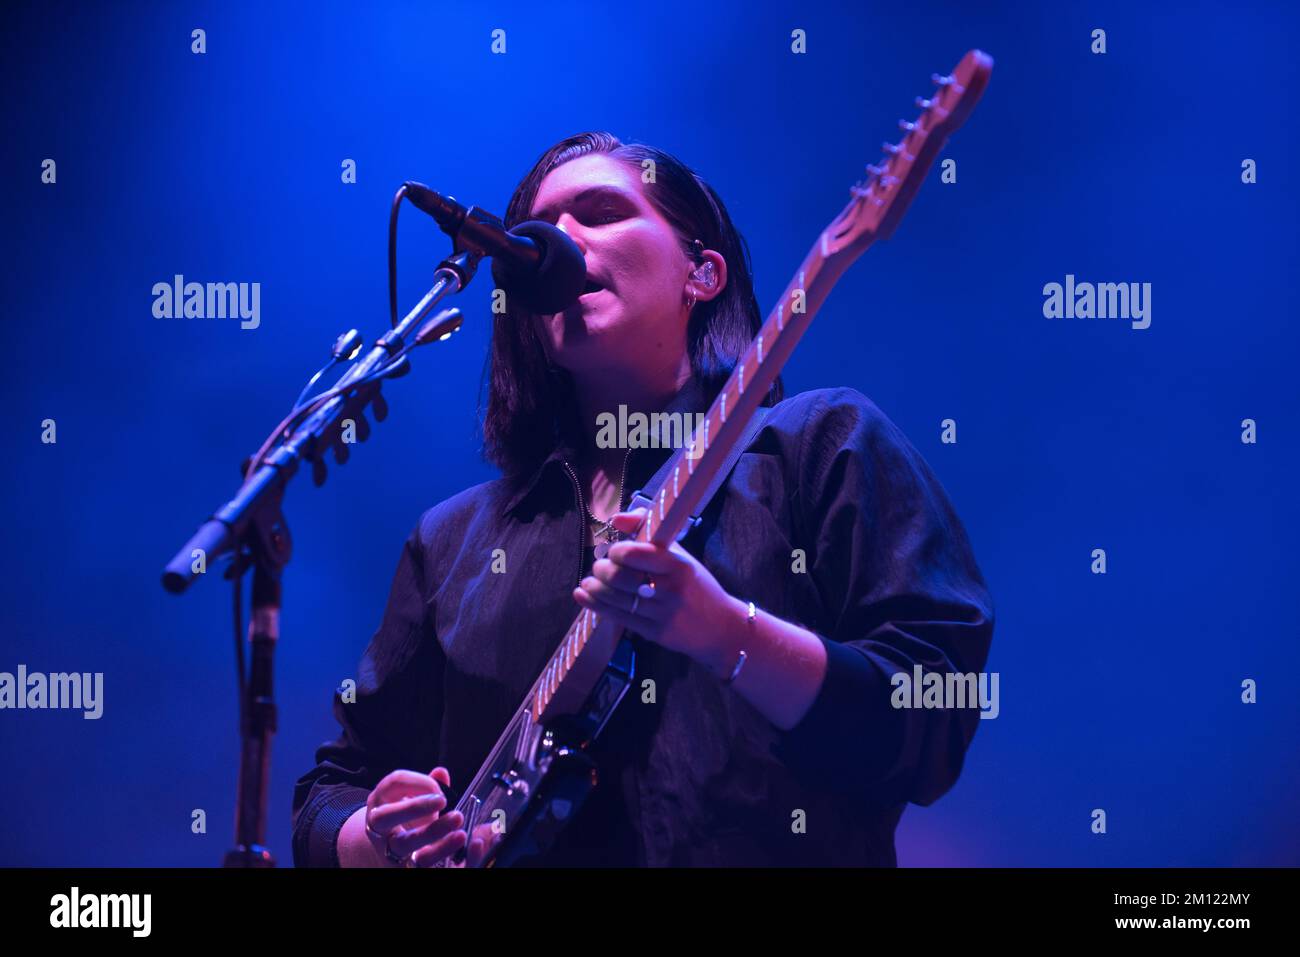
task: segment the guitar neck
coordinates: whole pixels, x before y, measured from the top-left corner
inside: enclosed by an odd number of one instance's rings
[[[653,500],[646,519],[633,538],[666,546],[676,539],[710,484],[841,274],[877,239],[889,236],[907,209],[950,133],[964,122],[985,90],[993,61],[979,50],[970,51],[949,75],[931,77],[937,89],[930,99],[916,98],[923,112],[914,122],[898,122],[905,135],[897,143],[884,145],[887,155],[880,166],[868,166],[869,180],[850,187],[851,200],[820,234],[686,446],[677,450],[661,487],[645,492]],[[585,609],[574,621],[516,715],[529,711],[537,724],[580,707],[608,663],[622,629],[602,623],[597,613]]]
[[[904,138],[884,147],[886,155],[879,166],[867,166],[868,180],[850,186],[850,201],[820,235],[699,424],[668,461],[660,487],[646,490],[651,505],[633,538],[666,546],[674,541],[698,507],[813,318],[846,268],[878,238],[888,238],[908,207],[933,160],[951,132],[964,122],[986,87],[993,61],[979,50],[971,50],[948,76],[932,75],[936,90],[929,99],[916,98],[922,113],[914,122],[899,121]],[[469,831],[491,827],[493,835],[511,834],[506,860],[541,845],[594,783],[595,765],[577,757],[618,705],[634,675],[629,646],[618,647],[622,627],[586,609],[579,614],[457,804]]]

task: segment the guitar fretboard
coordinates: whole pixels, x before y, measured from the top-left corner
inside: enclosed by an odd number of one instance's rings
[[[936,91],[928,98],[917,97],[916,105],[924,111],[913,121],[899,120],[902,137],[896,144],[885,143],[881,165],[867,165],[868,180],[850,187],[851,200],[821,234],[700,423],[689,444],[674,453],[671,469],[660,488],[646,491],[653,499],[646,520],[632,538],[666,546],[676,539],[748,421],[768,391],[839,276],[877,239],[888,237],[902,217],[951,131],[964,122],[986,86],[993,61],[980,51],[970,51],[949,76],[932,75]],[[586,609],[578,615],[532,689],[529,699],[533,718],[540,723],[582,657],[601,621],[596,613]]]

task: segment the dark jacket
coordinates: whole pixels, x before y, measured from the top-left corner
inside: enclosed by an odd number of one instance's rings
[[[986,661],[993,628],[992,602],[962,526],[938,480],[906,437],[872,402],[852,388],[807,391],[780,402],[684,543],[728,592],[817,634],[827,647],[827,676],[809,712],[794,729],[780,731],[746,701],[692,661],[637,637],[638,678],[594,747],[603,781],[542,863],[553,865],[895,865],[894,829],[907,801],[929,805],[954,785],[979,720],[977,709],[892,708],[890,676],[901,671],[979,672]],[[568,448],[558,448],[525,482],[498,479],[465,490],[424,512],[402,551],[381,624],[361,659],[353,702],[333,701],[343,734],[317,751],[317,766],[298,781],[293,800],[293,851],[296,865],[337,866],[337,831],[382,776],[396,768],[448,767],[454,789],[469,782],[579,610],[570,592],[590,568]],[[629,453],[624,504],[672,450],[641,448]],[[665,411],[705,411],[709,399],[689,382]],[[646,678],[654,680],[654,696],[641,693]],[[494,549],[507,567],[493,571]]]

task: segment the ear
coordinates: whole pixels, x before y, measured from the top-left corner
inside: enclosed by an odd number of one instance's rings
[[[728,276],[726,261],[720,253],[711,249],[705,249],[702,253],[703,260],[699,263],[688,262],[689,267],[686,292],[694,291],[697,302],[707,302],[719,296],[725,288]],[[712,271],[708,270],[712,263]],[[708,283],[711,278],[712,284]]]

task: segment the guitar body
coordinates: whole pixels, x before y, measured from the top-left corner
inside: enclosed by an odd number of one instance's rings
[[[609,628],[616,639],[614,650],[584,701],[572,712],[557,707],[555,715],[538,720],[531,705],[519,708],[466,792],[456,802],[472,841],[483,841],[481,854],[460,854],[455,862],[478,866],[507,866],[519,860],[546,852],[598,782],[598,770],[586,751],[612,715],[635,679],[635,651],[630,641],[618,638],[617,629]]]

